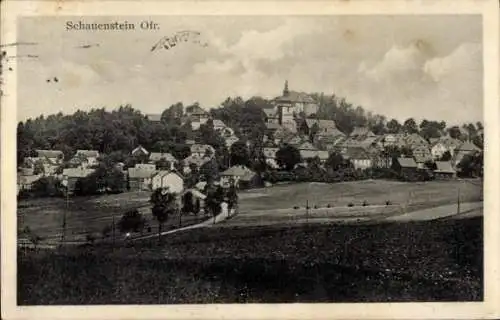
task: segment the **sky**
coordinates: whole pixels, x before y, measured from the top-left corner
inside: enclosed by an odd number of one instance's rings
[[[204,108],[216,107],[229,96],[274,98],[282,93],[284,81],[288,80],[290,90],[296,91],[333,93],[366,110],[402,121],[410,117],[417,119],[444,120],[451,124],[481,121],[483,116],[483,76],[481,16],[465,15],[331,16],[224,16],[90,17],[33,17],[19,19],[18,42],[34,42],[36,45],[18,45],[17,56],[31,54],[36,58],[17,58],[18,92],[18,120],[61,112],[66,113],[98,107],[113,109],[128,103],[145,113],[159,113],[179,100],[187,105],[197,101]],[[80,21],[89,23],[123,21],[137,24],[137,29],[126,31],[66,31],[66,21]],[[207,46],[192,42],[181,43],[174,48],[151,51],[152,46],[162,38],[184,30],[200,32],[199,41]],[[158,22],[159,30],[141,30],[138,25],[143,19]]]

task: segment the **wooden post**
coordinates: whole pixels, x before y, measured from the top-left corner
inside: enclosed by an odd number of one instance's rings
[[[460,214],[460,187],[458,187],[457,198],[457,215]]]

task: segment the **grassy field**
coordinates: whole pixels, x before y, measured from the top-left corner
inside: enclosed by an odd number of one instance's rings
[[[261,223],[288,222],[293,220],[304,219],[306,203],[312,208],[316,206],[322,209],[312,211],[316,218],[335,216],[343,220],[349,217],[360,218],[377,215],[383,217],[409,211],[456,203],[459,188],[462,202],[481,201],[483,192],[481,181],[437,181],[417,183],[378,180],[374,181],[368,180],[330,184],[320,183],[306,183],[279,185],[241,192],[239,196],[239,205],[241,214],[228,221],[223,226]],[[124,194],[90,197],[71,197],[67,210],[65,199],[53,198],[23,200],[18,203],[18,231],[22,231],[27,226],[36,234],[42,237],[44,242],[57,242],[61,238],[63,217],[65,210],[67,222],[66,241],[85,241],[88,234],[92,234],[96,239],[100,238],[103,228],[112,224],[114,214],[116,222],[125,211],[137,208],[143,213],[151,227],[151,233],[157,233],[157,223],[151,215],[149,200],[150,192],[133,192]],[[205,217],[184,216],[179,223],[179,216],[170,219],[165,226],[165,231],[171,229],[203,221]],[[388,207],[359,207],[365,201],[370,205],[384,205],[387,200],[393,204]],[[352,203],[357,207],[347,208],[347,203]],[[334,209],[324,210],[328,204]],[[295,210],[295,205],[301,208]]]
[[[307,221],[317,221],[336,219],[345,221],[350,220],[358,221],[366,219],[383,218],[414,211],[448,205],[456,205],[459,191],[461,203],[482,201],[483,188],[480,181],[437,181],[414,183],[378,180],[366,180],[333,184],[319,183],[308,183],[277,185],[270,188],[259,189],[242,192],[239,197],[239,206],[241,214],[226,222],[222,226],[266,224],[277,223],[293,223]],[[306,203],[311,208],[306,211]],[[392,204],[386,207],[386,201]],[[351,202],[354,207],[347,207]],[[367,203],[366,207],[362,206],[363,202]]]
[[[99,238],[105,226],[111,226],[113,221],[113,214],[116,223],[127,210],[138,209],[143,214],[151,228],[151,233],[157,232],[157,223],[151,212],[149,200],[150,192],[131,192],[121,194],[90,197],[73,197],[69,199],[68,208],[66,209],[66,200],[62,198],[43,198],[18,201],[18,231],[20,232],[27,226],[37,235],[41,236],[45,242],[59,241],[62,231],[63,216],[66,211],[66,241],[85,241],[87,233]],[[164,226],[164,231],[179,227],[180,222],[183,226],[202,221],[205,217],[182,216],[181,222],[178,216],[171,217]]]
[[[277,227],[208,228],[174,234],[164,239],[162,246],[152,242],[136,243],[133,247],[111,248],[103,247],[63,251],[42,251],[27,254],[20,251],[18,258],[18,305],[124,304],[229,303],[340,302],[453,301],[480,301],[483,296],[483,220],[479,217],[466,219],[449,219],[434,221],[356,225],[338,224]]]

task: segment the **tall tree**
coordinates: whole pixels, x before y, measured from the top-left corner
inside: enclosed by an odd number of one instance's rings
[[[231,146],[230,151],[230,164],[233,165],[243,165],[248,166],[250,163],[249,154],[249,150],[245,142],[241,141],[237,141]]]
[[[158,223],[158,240],[161,241],[161,235],[163,224],[167,221],[169,216],[175,215],[175,202],[176,200],[175,195],[162,188],[158,188],[152,193],[150,201],[152,204],[152,215],[157,219]]]
[[[288,171],[292,171],[296,164],[301,162],[301,157],[300,153],[298,149],[290,145],[285,145],[278,150],[276,154],[276,160],[279,166],[286,169]]]
[[[418,133],[418,127],[416,122],[415,119],[411,118],[410,118],[406,120],[405,121],[403,124],[403,128],[404,132],[409,134]]]

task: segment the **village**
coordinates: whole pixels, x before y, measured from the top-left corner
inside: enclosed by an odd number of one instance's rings
[[[226,164],[227,168],[215,176],[204,174],[202,168],[210,166],[217,156],[213,146],[186,139],[185,145],[189,150],[189,155],[181,159],[175,157],[169,152],[161,150],[146,150],[141,144],[129,152],[129,157],[135,165],[128,167],[121,161],[113,164],[123,175],[123,191],[151,191],[165,186],[179,194],[187,183],[189,187],[202,186],[199,182],[216,179],[226,188],[230,179],[235,182],[240,189],[264,186],[282,180],[314,181],[313,177],[303,172],[314,167],[319,173],[315,175],[318,181],[335,181],[354,178],[367,178],[396,176],[407,181],[423,179],[452,179],[461,174],[471,177],[469,168],[471,159],[480,155],[483,151],[466,136],[461,140],[443,132],[441,137],[426,139],[417,133],[402,132],[376,135],[366,126],[355,127],[348,135],[337,128],[334,120],[317,119],[318,105],[310,96],[303,93],[289,92],[287,82],[282,95],[272,101],[272,108],[263,109],[266,131],[262,137],[260,154],[252,161],[263,160],[264,168],[259,172],[240,163]],[[25,158],[18,171],[18,195],[31,191],[36,182],[45,177],[52,177],[60,181],[67,181],[67,191],[72,195],[81,181],[94,173],[103,155],[99,150],[78,150],[67,160],[61,150],[35,150],[37,156]],[[236,135],[233,128],[226,126],[222,120],[212,118],[207,111],[198,106],[186,109],[183,121],[189,121],[193,131],[198,131],[200,127],[210,125],[224,142],[229,150],[239,144],[247,148],[251,147],[249,140],[244,141]],[[327,180],[339,165],[349,169],[352,174]],[[153,124],[161,121],[161,115],[147,115],[148,120]],[[246,149],[242,157],[250,157]],[[479,176],[483,173],[475,170],[474,175]],[[191,177],[189,183],[185,181],[187,176]],[[292,177],[285,173],[295,173]],[[193,178],[193,172],[199,173]],[[482,130],[478,134],[482,138]],[[469,160],[464,166],[464,160]]]

